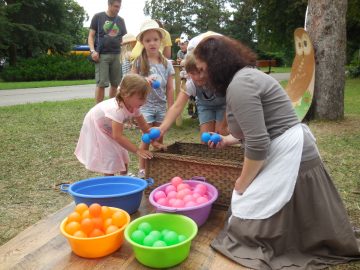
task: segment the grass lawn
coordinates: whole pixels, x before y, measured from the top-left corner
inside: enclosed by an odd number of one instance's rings
[[[48,215],[68,204],[72,199],[70,195],[59,191],[58,184],[65,182],[73,182],[98,175],[88,171],[78,162],[73,153],[85,113],[94,105],[94,99],[84,99],[60,102],[46,102],[42,103],[0,107],[0,133],[2,154],[0,156],[0,188],[1,192],[0,201],[0,245],[17,235],[21,231]],[[319,149],[344,202],[352,223],[360,227],[360,161],[360,79],[347,80],[345,95],[345,120],[336,122],[312,121],[309,126],[317,138]],[[175,141],[184,141],[199,142],[198,121],[190,118],[184,113],[184,122],[182,127],[175,127],[171,129],[165,139],[166,145]],[[125,130],[135,143],[140,142],[140,134],[138,130]],[[353,263],[345,266],[332,267],[332,269],[359,269],[360,264]],[[137,161],[134,155],[131,155],[130,171],[137,172]]]
[[[22,82],[1,82],[0,80],[0,90],[22,89],[29,88],[53,87],[58,86],[67,86],[76,85],[91,84],[95,84],[95,80],[74,80],[72,81],[42,81]]]

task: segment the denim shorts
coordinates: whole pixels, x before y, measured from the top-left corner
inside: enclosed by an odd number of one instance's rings
[[[198,111],[198,116],[200,124],[201,125],[205,123],[213,121],[217,122],[221,122],[224,118],[226,107],[224,106],[217,106],[219,107],[211,106],[204,106],[199,104],[197,107]]]
[[[164,120],[166,112],[166,106],[165,108],[159,107],[153,106],[155,107],[141,107],[140,110],[144,117],[147,123],[156,123],[154,122],[160,123]]]

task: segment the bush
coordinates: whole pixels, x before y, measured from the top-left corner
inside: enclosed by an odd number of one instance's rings
[[[355,78],[360,77],[360,48],[359,51],[356,51],[352,59],[349,67],[348,68],[348,73],[351,78]]]
[[[0,75],[4,81],[9,81],[13,82],[20,81],[32,81],[55,80],[73,80],[94,79],[94,65],[86,59],[86,57],[82,55],[43,55],[36,58],[22,60],[18,62],[16,66],[9,66],[3,69]]]

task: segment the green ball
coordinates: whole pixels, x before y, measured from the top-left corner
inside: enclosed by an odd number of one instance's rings
[[[142,244],[145,237],[146,236],[144,232],[140,230],[138,230],[134,231],[131,235],[131,239],[135,242],[139,244]]]
[[[149,234],[150,235],[145,236],[144,240],[143,241],[143,245],[146,246],[153,246],[153,245],[156,241],[156,240],[153,236]]]
[[[160,240],[158,240],[154,242],[153,247],[166,247],[167,246],[165,242]]]
[[[154,230],[150,232],[149,235],[153,236],[156,240],[156,241],[161,239],[162,234],[158,231],[156,230]]]
[[[165,235],[171,230],[166,229],[164,229],[161,231],[162,239],[166,236]]]
[[[147,236],[152,230],[152,226],[147,222],[143,222],[138,225],[138,230],[139,230],[143,231]]]
[[[188,238],[184,235],[178,235],[178,238],[179,242],[182,242],[186,240]]]
[[[179,242],[178,238],[178,234],[177,233],[173,231],[169,231],[164,237],[164,241],[168,246],[177,244]]]

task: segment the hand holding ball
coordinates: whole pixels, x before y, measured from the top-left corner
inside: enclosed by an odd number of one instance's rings
[[[210,140],[212,142],[215,144],[219,143],[221,140],[221,136],[219,134],[215,133],[211,135]]]
[[[151,128],[149,133],[146,133],[142,135],[142,138],[141,138],[144,143],[149,144],[151,143],[151,139],[152,140],[159,138],[161,134],[160,130],[155,128]]]
[[[151,139],[149,134],[147,133],[146,133],[142,135],[142,138],[141,138],[144,143],[149,144],[151,143]]]
[[[208,143],[210,141],[214,143],[215,144],[219,143],[221,140],[221,136],[219,134],[215,133],[211,134],[207,132],[203,132],[205,133],[202,133],[201,137],[201,141],[205,143]]]
[[[203,132],[205,133],[202,133],[201,137],[201,141],[205,143],[208,143],[209,139],[210,141],[211,135],[211,134],[207,132]]]
[[[159,129],[153,128],[151,128],[149,133],[150,139],[156,139],[160,137],[160,133],[161,133]]]

